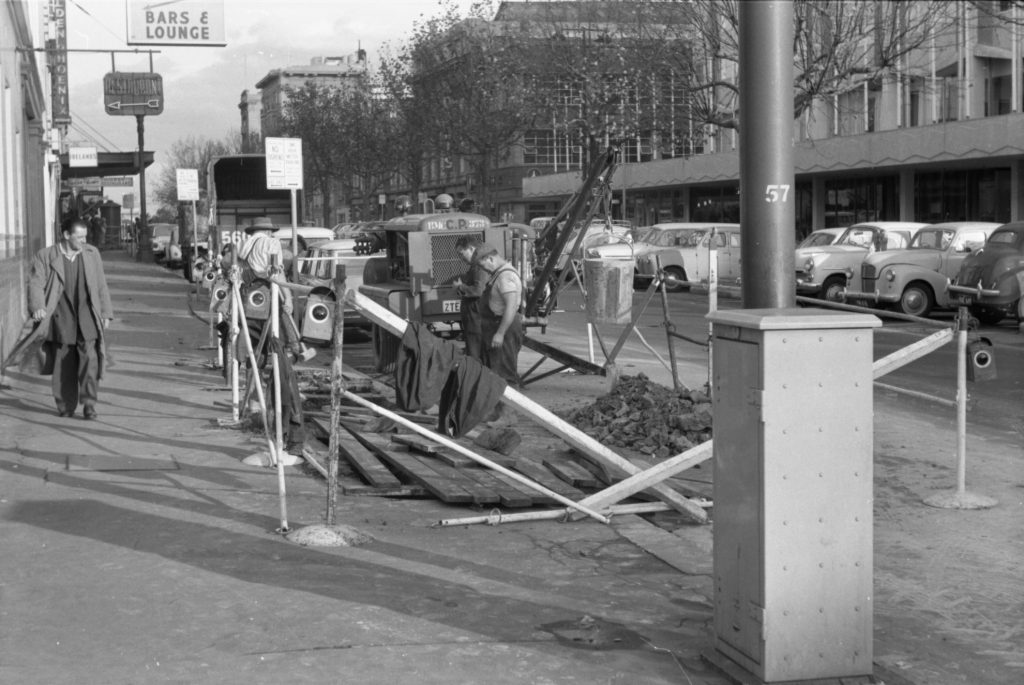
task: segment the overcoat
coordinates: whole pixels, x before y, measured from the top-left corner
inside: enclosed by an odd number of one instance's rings
[[[4,362],[3,367],[16,365],[23,371],[39,373],[45,375],[52,374],[54,357],[52,345],[48,342],[51,318],[64,291],[65,272],[62,253],[59,244],[38,251],[32,261],[28,286],[28,309],[30,314],[40,309],[45,309],[45,315],[38,323],[29,318],[23,327],[20,339]],[[103,321],[113,318],[112,307],[99,251],[91,245],[85,244],[78,258],[82,260],[90,312],[94,319],[99,336],[98,345],[99,367],[98,377],[102,378],[107,358]]]

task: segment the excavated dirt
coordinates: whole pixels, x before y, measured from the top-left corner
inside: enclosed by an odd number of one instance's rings
[[[654,382],[642,373],[635,376],[621,376],[612,391],[588,405],[567,413],[566,420],[601,443],[614,447],[625,447],[662,460],[712,438],[712,404],[705,393],[694,390],[674,390]]]

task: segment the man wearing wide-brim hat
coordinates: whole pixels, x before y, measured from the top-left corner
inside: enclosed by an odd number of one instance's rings
[[[282,305],[281,326],[284,340],[270,340],[271,346],[277,350],[281,366],[281,379],[282,427],[285,433],[286,449],[289,453],[300,453],[304,437],[302,402],[289,352],[295,355],[296,359],[309,360],[316,352],[302,345],[291,314],[293,308],[290,290],[294,285],[287,281],[280,266],[283,262],[283,251],[279,240],[273,238],[272,232],[278,228],[266,217],[259,217],[244,229],[248,236],[237,255],[243,266],[243,281],[247,284],[257,281],[273,282],[280,286]],[[262,327],[270,322],[249,321],[249,335],[255,346],[262,336]]]

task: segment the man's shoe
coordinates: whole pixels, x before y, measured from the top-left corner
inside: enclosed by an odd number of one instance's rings
[[[95,408],[91,406],[86,406],[83,411],[84,419],[88,420],[92,420],[96,419],[98,415]]]

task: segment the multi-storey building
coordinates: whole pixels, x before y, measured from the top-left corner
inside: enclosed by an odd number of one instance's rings
[[[1024,150],[1021,79],[1021,24],[1024,14],[1014,2],[956,2],[946,3],[947,13],[933,16],[930,37],[874,78],[851,79],[845,92],[815,102],[794,124],[797,231],[800,235],[818,227],[843,226],[864,219],[934,221],[964,219],[1006,221],[1024,218]],[[739,219],[739,164],[737,135],[711,126],[707,140],[716,142],[677,158],[636,161],[627,155],[612,181],[624,217],[643,225],[666,220]],[[528,174],[522,183],[522,211],[525,218],[546,213],[566,199],[579,185],[578,169],[552,174]],[[928,3],[905,3],[911,13]]]
[[[293,66],[272,70],[255,85],[260,91],[261,108],[259,113],[262,135],[270,137],[279,136],[281,132],[284,107],[288,99],[288,89],[298,89],[311,82],[319,86],[345,88],[347,84],[366,78],[366,52],[360,49],[355,54],[341,57],[314,57],[309,65],[301,66]]]

